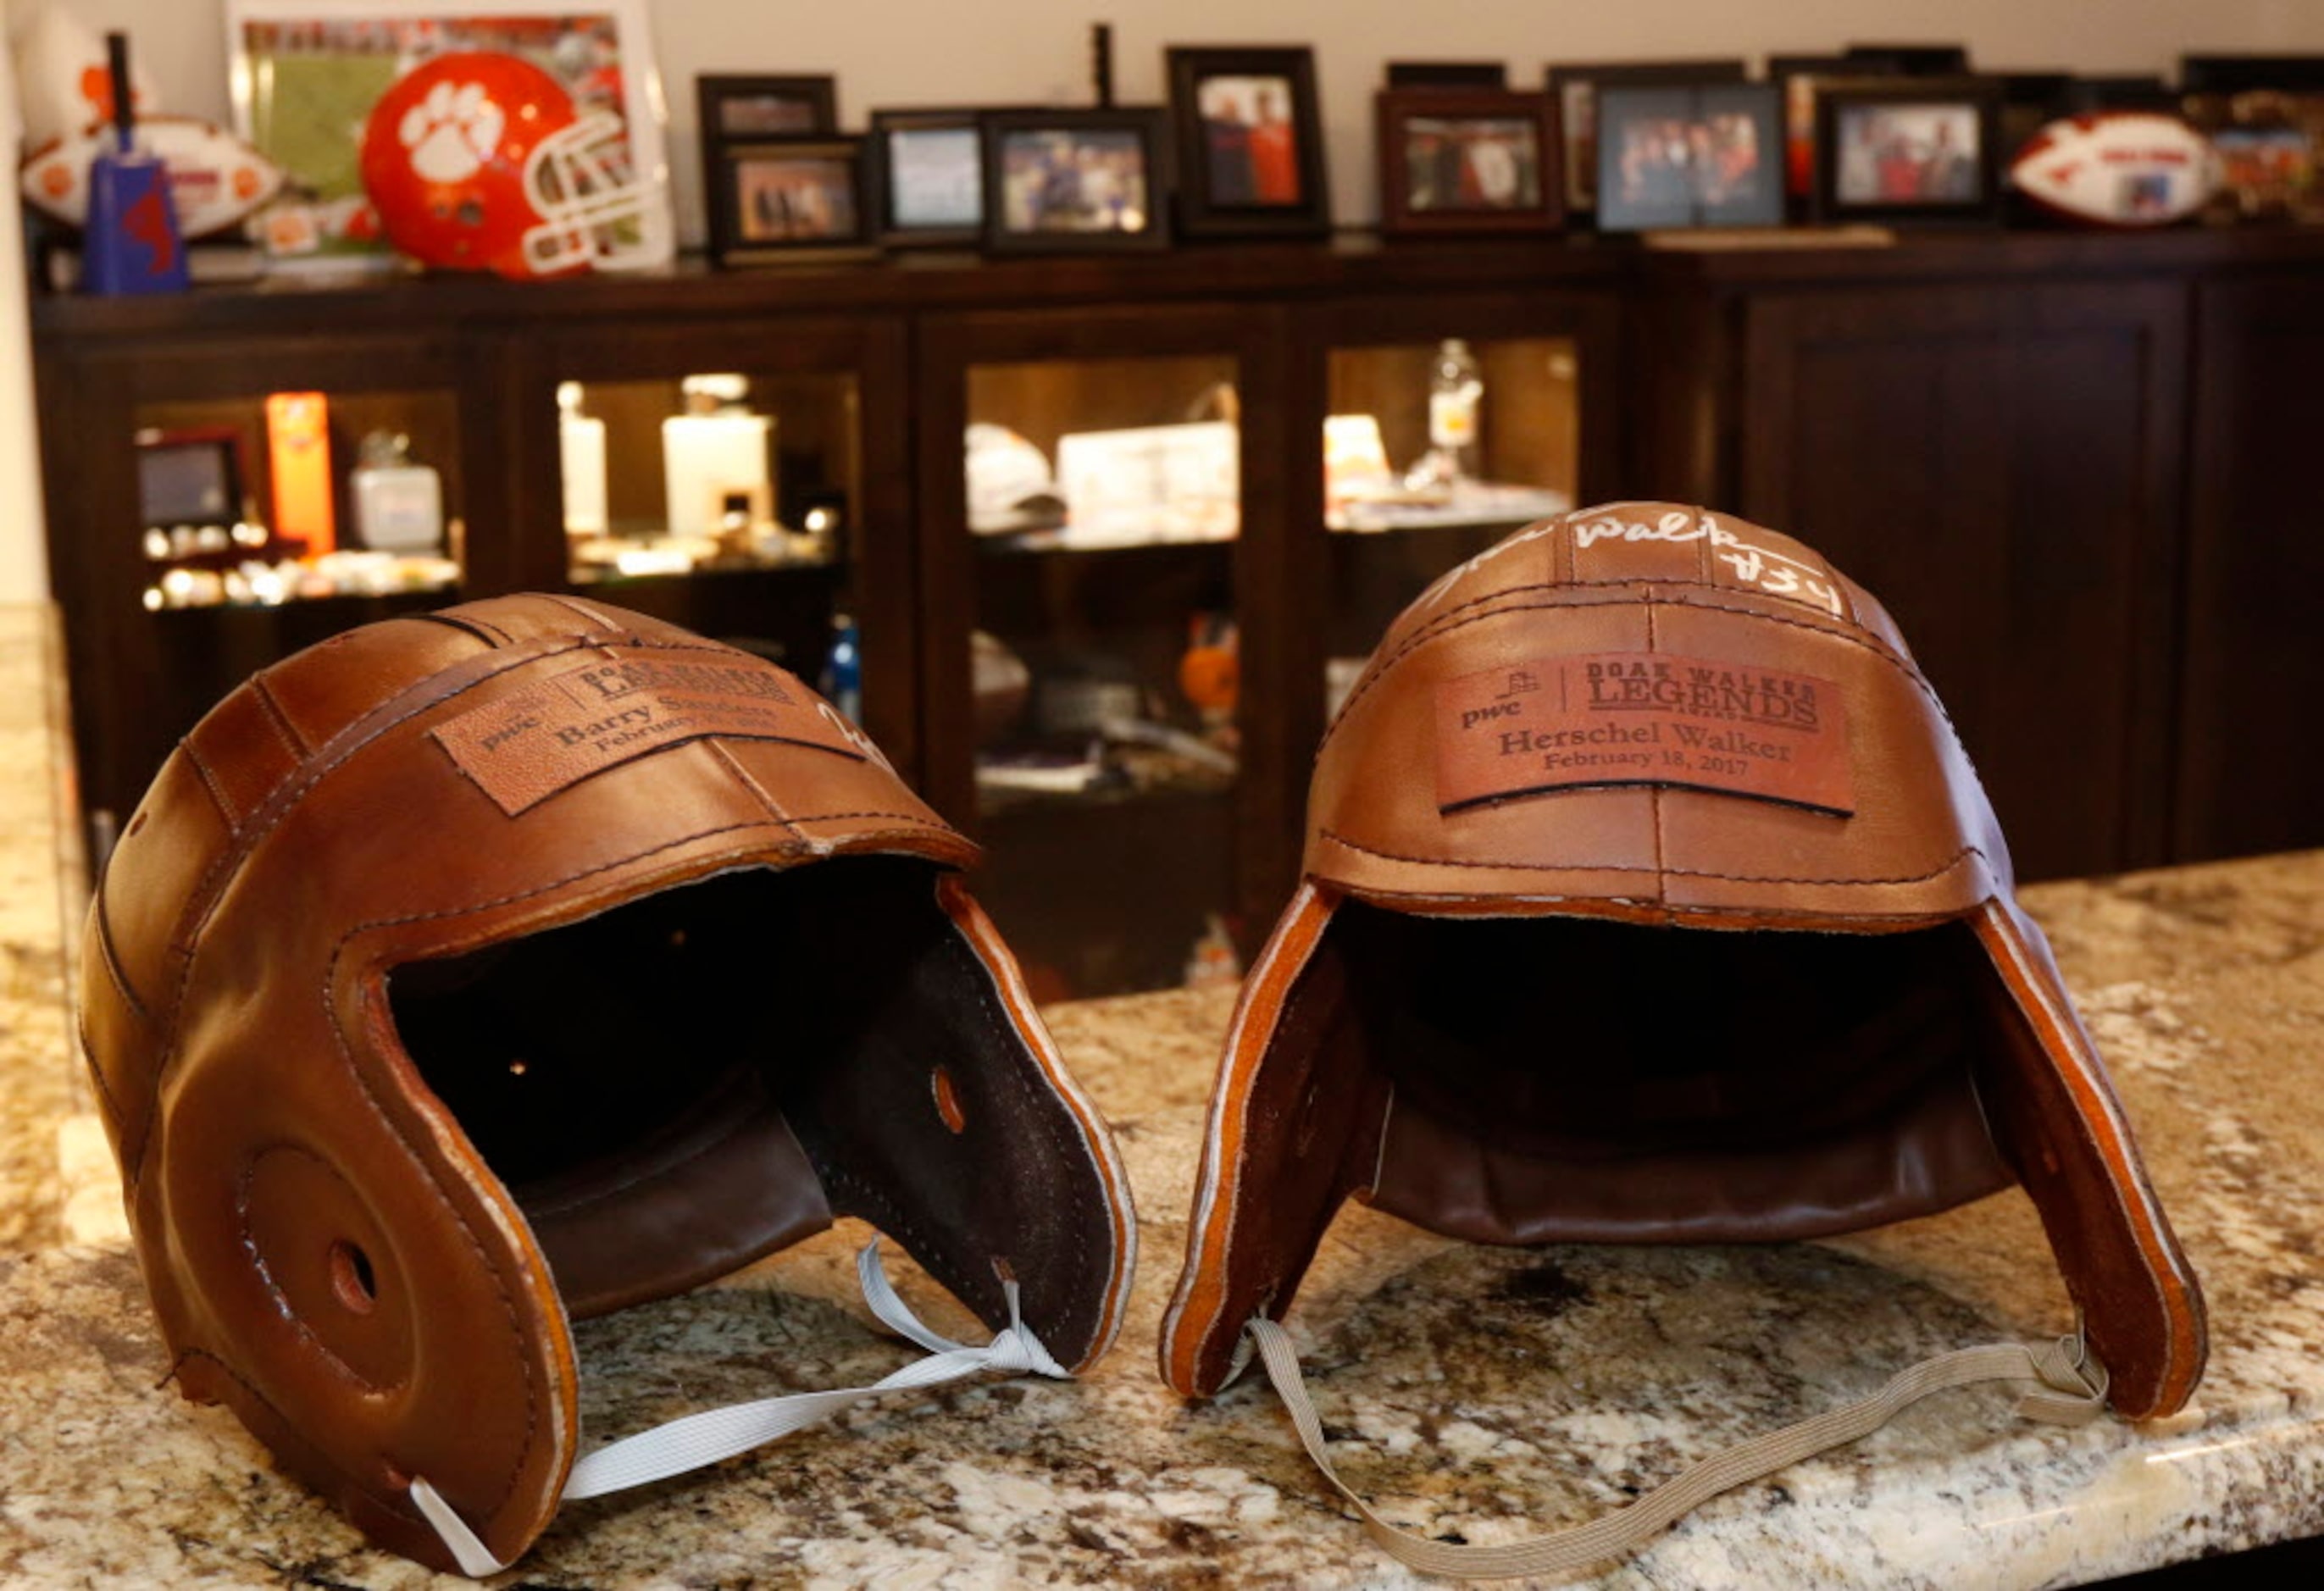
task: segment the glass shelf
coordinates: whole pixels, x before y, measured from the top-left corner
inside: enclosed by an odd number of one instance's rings
[[[308,602],[456,593],[463,581],[456,399],[448,391],[343,392],[289,391],[224,399],[146,403],[134,411],[134,444],[139,501],[139,545],[148,573],[141,604],[152,613],[210,608],[272,608]]]
[[[1462,347],[1478,388],[1463,407],[1456,382],[1438,382],[1439,366],[1456,351],[1449,343],[1414,343],[1334,348],[1328,357],[1331,418],[1326,426],[1326,528],[1331,531],[1330,595],[1325,606],[1327,708],[1333,710],[1393,619],[1440,575],[1528,523],[1570,510],[1578,492],[1580,365],[1572,338],[1467,338]]]

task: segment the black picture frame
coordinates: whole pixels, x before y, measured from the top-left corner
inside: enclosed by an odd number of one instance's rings
[[[705,174],[710,256],[719,267],[868,258],[877,253],[865,139],[857,135],[822,134],[726,143]],[[844,225],[797,231],[790,193],[808,197],[844,195],[848,202]],[[812,184],[790,183],[778,189],[770,169],[785,165],[822,167]],[[829,180],[833,165],[844,167],[838,182]],[[784,218],[778,228],[774,213],[778,207]]]
[[[1595,95],[1600,85],[1689,85],[1709,83],[1743,83],[1748,78],[1747,63],[1739,58],[1711,58],[1684,60],[1554,64],[1545,70],[1545,86],[1555,106],[1564,174],[1564,207],[1570,215],[1586,214],[1594,209],[1598,166],[1595,133]]]
[[[1783,98],[1777,84],[1718,81],[1677,85],[1609,83],[1598,90],[1597,226],[1604,232],[1780,226],[1785,218],[1786,179]],[[1649,139],[1669,136],[1671,123],[1684,130],[1690,157],[1644,175],[1628,169],[1631,159]],[[1702,178],[1697,133],[1750,153],[1749,164]]]
[[[1500,89],[1508,87],[1505,61],[1455,61],[1406,60],[1387,62],[1385,82],[1388,88],[1443,87]]]
[[[933,247],[973,248],[983,238],[984,155],[982,124],[988,107],[909,107],[873,110],[868,119],[869,170],[872,194],[872,215],[882,245],[890,248]],[[896,141],[919,133],[966,133],[968,142],[969,177],[973,184],[973,219],[956,222],[914,220],[899,209]]]
[[[695,78],[699,131],[706,143],[728,144],[776,138],[836,133],[837,126],[835,78],[829,75],[757,75],[708,74]],[[763,108],[759,115],[738,117],[736,114],[754,105]],[[798,109],[778,115],[764,113],[777,105]]]
[[[2276,90],[2288,93],[2324,93],[2324,55],[2182,54],[2179,63],[2179,87],[2183,92],[2229,95],[2255,90]]]
[[[1176,217],[1180,235],[1191,238],[1315,237],[1331,230],[1330,193],[1313,51],[1304,46],[1250,47],[1171,46],[1165,52],[1178,180]],[[1291,140],[1288,160],[1259,141],[1270,129],[1261,112],[1254,121],[1228,120],[1206,115],[1205,85],[1233,79],[1280,84],[1288,102],[1281,122]],[[1268,188],[1281,189],[1289,176],[1290,198],[1267,197]]]
[[[1844,47],[1843,57],[1862,76],[1898,75],[1918,77],[1963,78],[1972,75],[1967,47],[1957,43],[1850,43]]]
[[[1991,78],[1948,78],[1887,77],[1825,83],[1818,96],[1816,216],[1825,223],[1872,223],[1904,226],[1992,225],[2001,217],[2003,161],[1999,146],[2000,84]],[[1858,179],[1863,170],[1851,157],[1858,115],[1886,110],[1897,115],[1912,107],[1945,108],[1966,113],[1977,136],[1977,150],[1966,157],[1956,153],[1976,190],[1966,197],[1904,199],[1863,197]],[[1875,181],[1886,181],[1874,165]]]
[[[995,254],[1144,252],[1164,249],[1169,242],[1170,179],[1167,113],[1159,106],[995,110],[981,118],[984,186],[983,248]],[[1028,155],[1039,154],[1038,144],[1052,151],[1078,135],[1086,145],[1099,139],[1118,152],[1126,135],[1142,163],[1142,192],[1133,207],[1141,224],[1134,227],[1024,225],[1028,212],[1022,202],[1011,207],[1011,189],[1019,187]],[[1133,206],[1126,200],[1118,218],[1126,219]]]
[[[1561,229],[1565,217],[1555,104],[1546,93],[1517,90],[1452,87],[1381,89],[1375,97],[1380,191],[1380,230],[1388,237],[1552,233]],[[1462,206],[1420,201],[1422,175],[1413,165],[1416,123],[1524,123],[1532,144],[1532,202]],[[1471,156],[1456,149],[1448,152],[1456,188],[1462,179],[1460,172],[1477,169]],[[1520,161],[1513,174],[1522,188],[1526,170]],[[1432,179],[1429,188],[1442,186],[1441,179]]]
[[[1874,69],[1839,54],[1770,54],[1766,64],[1766,79],[1778,87],[1783,105],[1786,189],[1791,200],[1803,214],[1812,207],[1815,189],[1816,153],[1816,94],[1819,84],[1831,79],[1877,75]]]

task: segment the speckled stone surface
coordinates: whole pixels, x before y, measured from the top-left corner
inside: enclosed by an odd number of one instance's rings
[[[2032,889],[2143,1136],[2155,1181],[2210,1294],[2214,1354],[2196,1405],[2166,1423],[2064,1429],[2017,1423],[2006,1389],[1975,1389],[1920,1406],[1868,1441],[1718,1499],[1597,1583],[1618,1586],[2056,1586],[2324,1530],[2324,852]],[[1180,1406],[1153,1373],[1154,1329],[1179,1262],[1207,1081],[1231,1004],[1222,994],[1176,994],[1065,1007],[1052,1014],[1059,1042],[1119,1129],[1143,1221],[1138,1292],[1116,1352],[1083,1382],[978,1384],[864,1411],[714,1471],[567,1509],[508,1583],[546,1586],[1406,1585],[1311,1472],[1270,1393],[1247,1382],[1206,1408]],[[1393,1518],[1432,1533],[1490,1542],[1596,1514],[1714,1448],[1868,1391],[1909,1359],[2004,1335],[2054,1335],[2070,1317],[2030,1206],[2015,1191],[1941,1217],[1838,1242],[1748,1248],[1486,1250],[1446,1242],[1363,1209],[1342,1215],[1292,1317],[1342,1470]],[[165,1366],[132,1259],[120,1244],[28,1249],[19,1237],[0,1260],[0,1586],[416,1587],[434,1577],[376,1552],[272,1466],[231,1417],[156,1387]],[[856,1228],[825,1235],[720,1287],[583,1326],[585,1421],[594,1439],[719,1402],[874,1379],[909,1356],[871,1328],[852,1291]],[[964,1316],[909,1273],[903,1291],[939,1329],[969,1334]],[[42,1189],[16,1186],[9,1233],[39,1233]]]

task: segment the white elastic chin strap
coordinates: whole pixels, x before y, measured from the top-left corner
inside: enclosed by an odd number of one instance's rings
[[[1871,1433],[1906,1407],[1935,1393],[1982,1382],[2035,1381],[2044,1388],[2022,1397],[2017,1412],[2027,1418],[2064,1424],[2083,1424],[2103,1411],[2107,1378],[2103,1367],[2087,1355],[2079,1320],[2074,1334],[2052,1345],[1993,1344],[1939,1355],[1904,1369],[1876,1393],[1798,1423],[1736,1444],[1697,1463],[1624,1506],[1587,1523],[1505,1544],[1464,1544],[1437,1540],[1401,1530],[1377,1515],[1334,1470],[1288,1334],[1275,1321],[1259,1315],[1245,1328],[1311,1458],[1331,1484],[1356,1508],[1372,1539],[1393,1558],[1421,1573],[1465,1579],[1562,1575],[1632,1551],[1697,1506],[1721,1493]]]
[[[857,1404],[893,1392],[929,1387],[986,1373],[1071,1378],[1021,1320],[1018,1284],[1003,1280],[1011,1323],[982,1347],[954,1342],[931,1330],[913,1314],[887,1278],[876,1237],[858,1255],[859,1276],[867,1304],[881,1321],[929,1353],[871,1386],[786,1395],[695,1413],[608,1445],[576,1460],[560,1498],[567,1501],[593,1497],[679,1475],[748,1451]],[[478,1578],[507,1568],[424,1477],[413,1476],[409,1494],[466,1575]]]

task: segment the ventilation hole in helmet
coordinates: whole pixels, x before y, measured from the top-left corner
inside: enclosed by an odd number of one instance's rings
[[[368,1315],[377,1302],[377,1284],[372,1264],[363,1247],[344,1239],[335,1242],[329,1249],[328,1263],[331,1288],[341,1305],[355,1314]]]
[[[956,1135],[964,1132],[966,1125],[965,1114],[951,1075],[947,1069],[939,1065],[931,1072],[931,1087],[937,1113],[950,1131]]]
[[[480,226],[484,219],[484,209],[479,201],[472,198],[462,201],[457,207],[455,217],[461,225],[471,227]]]
[[[511,1059],[508,1064],[508,1071],[511,1075],[520,1077],[526,1075],[529,1068],[529,1062],[521,1057]]]

